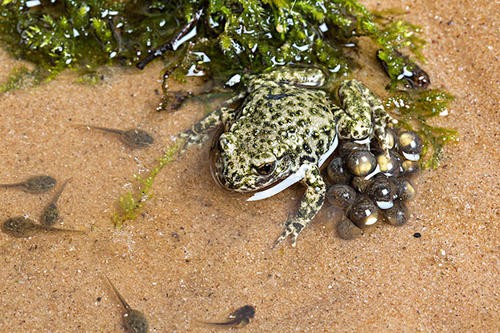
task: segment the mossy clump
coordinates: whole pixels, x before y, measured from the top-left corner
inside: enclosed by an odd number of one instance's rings
[[[44,70],[46,77],[51,77],[65,68],[74,68],[87,71],[106,64],[134,65],[146,57],[167,54],[172,64],[193,75],[208,74],[225,79],[236,72],[248,71],[257,72],[269,67],[292,63],[313,64],[335,73],[349,72],[356,64],[350,55],[357,46],[358,37],[367,36],[380,48],[386,51],[407,49],[419,56],[423,41],[418,35],[419,28],[402,20],[392,21],[373,14],[356,0],[302,1],[274,0],[197,0],[163,1],[157,0],[120,2],[100,0],[77,1],[73,0],[4,0],[0,6],[0,40],[15,56],[31,61]],[[185,31],[185,43],[180,37],[177,44],[160,52],[161,46],[173,40],[190,24],[192,28]]]
[[[178,2],[165,1],[134,1],[124,2],[100,0],[81,1],[77,0],[3,0],[0,5],[0,43],[17,58],[26,60],[37,65],[37,80],[41,81],[53,78],[64,69],[71,68],[87,74],[104,65],[117,65],[132,66],[154,45],[161,43],[171,35],[183,20],[179,21]]]
[[[35,85],[40,82],[40,71],[37,69],[30,70],[25,66],[20,66],[14,68],[11,72],[6,82],[0,85],[0,94],[14,89],[18,89]]]

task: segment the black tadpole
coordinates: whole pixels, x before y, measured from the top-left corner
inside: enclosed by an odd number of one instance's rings
[[[33,176],[21,182],[9,184],[0,184],[0,187],[8,188],[15,187],[20,187],[24,191],[28,193],[37,194],[45,192],[51,189],[56,185],[56,181],[53,177],[44,175],[37,176]]]
[[[18,238],[28,238],[34,236],[43,232],[66,232],[79,233],[83,234],[86,231],[79,230],[63,229],[37,224],[32,220],[24,216],[18,216],[9,218],[3,222],[0,228],[2,232],[13,237]]]
[[[105,127],[88,125],[76,125],[78,126],[85,127],[111,133],[118,134],[121,141],[131,149],[140,149],[145,148],[153,144],[154,138],[150,134],[143,130],[137,128],[133,128],[128,130],[123,130]]]
[[[125,310],[125,314],[123,317],[123,321],[126,331],[132,333],[145,333],[149,332],[149,325],[147,320],[145,316],[141,311],[131,308],[129,305],[115,287],[107,276],[105,276],[106,279]]]
[[[246,305],[239,308],[233,312],[228,316],[228,320],[223,322],[206,322],[206,324],[218,326],[242,327],[246,325],[250,322],[250,319],[254,318],[255,312],[255,308],[250,305]]]
[[[71,179],[71,177],[65,181],[57,192],[56,192],[51,200],[44,209],[40,219],[40,223],[45,226],[50,226],[54,225],[56,221],[60,218],[59,211],[57,206],[57,202],[59,198],[67,184]]]
[[[195,27],[203,13],[203,9],[199,9],[195,14],[192,20],[188,22],[180,32],[171,40],[157,48],[150,51],[148,55],[138,63],[136,65],[137,68],[142,70],[148,64],[156,58],[162,56],[165,52],[170,51],[174,51],[182,44],[181,40],[189,34]]]

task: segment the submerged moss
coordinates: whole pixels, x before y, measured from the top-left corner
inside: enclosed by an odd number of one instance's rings
[[[23,88],[32,86],[38,84],[43,76],[40,75],[39,69],[35,69],[31,70],[25,66],[21,66],[13,69],[10,74],[6,82],[0,85],[0,93],[2,93],[15,89]]]
[[[424,41],[418,37],[419,28],[402,20],[391,21],[378,15],[374,15],[356,0],[305,1],[270,0],[183,0],[174,2],[157,0],[120,2],[100,0],[77,1],[73,0],[47,1],[3,0],[0,9],[0,39],[14,55],[33,62],[53,76],[65,68],[89,70],[105,64],[133,65],[148,55],[152,57],[164,53],[171,54],[175,53],[174,64],[182,69],[184,74],[190,69],[226,78],[229,74],[245,70],[260,71],[268,67],[290,63],[318,64],[336,74],[350,71],[356,63],[348,54],[360,36],[367,36],[380,48],[387,51],[406,48],[418,55]],[[188,44],[180,37],[175,45],[161,49],[178,35],[191,21],[193,29],[184,33],[194,32]]]

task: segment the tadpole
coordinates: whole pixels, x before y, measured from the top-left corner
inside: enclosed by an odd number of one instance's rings
[[[239,308],[233,312],[228,316],[228,320],[223,322],[206,322],[206,324],[220,326],[242,327],[248,324],[255,314],[255,308],[250,305],[246,305]]]
[[[18,216],[12,217],[4,221],[1,227],[2,232],[16,238],[27,238],[39,234],[43,232],[66,232],[85,233],[85,231],[79,230],[64,229],[45,226],[37,223],[31,219],[24,216]]]
[[[6,184],[0,184],[0,187],[8,188],[13,187],[17,187],[21,188],[25,192],[33,194],[37,194],[45,192],[53,188],[56,183],[56,179],[50,176],[44,175],[38,175],[30,177],[24,181],[16,183]]]
[[[68,182],[71,178],[63,183],[60,188],[54,195],[49,203],[44,209],[41,215],[40,223],[45,226],[50,226],[54,225],[59,218],[59,210],[57,206],[57,202],[61,194],[66,186]]]
[[[143,333],[148,332],[148,323],[146,318],[144,314],[138,310],[132,309],[115,287],[112,283],[109,278],[105,276],[105,277],[109,284],[112,288],[120,302],[123,306],[125,310],[125,315],[124,313],[123,319],[124,325],[127,331],[133,333]]]
[[[143,130],[135,128],[127,130],[123,130],[111,128],[96,126],[86,125],[82,125],[89,128],[111,133],[117,134],[122,142],[130,148],[133,149],[138,149],[145,148],[153,144],[154,138],[150,134]]]

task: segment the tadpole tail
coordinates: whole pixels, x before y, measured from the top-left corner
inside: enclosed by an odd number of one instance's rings
[[[72,180],[72,177],[71,177],[67,179],[63,183],[60,188],[54,195],[52,201],[51,199],[51,203],[56,203],[66,186],[68,182]]]
[[[128,311],[132,310],[132,309],[119,292],[108,277],[105,274],[104,276],[105,278],[113,290],[115,294],[126,310]]]
[[[83,230],[69,229],[56,228],[52,227],[40,226],[41,227],[40,230],[43,230],[49,232],[57,232],[61,233],[64,232],[71,233],[86,234],[87,232]]]
[[[18,183],[4,184],[0,184],[0,187],[7,188],[17,187],[25,185],[24,184],[24,182],[20,182]]]
[[[123,134],[123,130],[98,126],[88,125],[81,125],[84,127],[88,127],[88,128],[102,131],[111,133],[120,134],[120,135]]]
[[[248,319],[244,318],[245,319],[237,318],[235,319],[229,320],[225,322],[204,322],[205,324],[213,326],[222,326],[227,327],[225,326],[234,327],[241,327],[245,326],[250,322]]]
[[[240,325],[240,321],[238,320],[228,320],[230,321],[222,322],[214,322],[198,321],[199,323],[212,326],[236,326]]]

